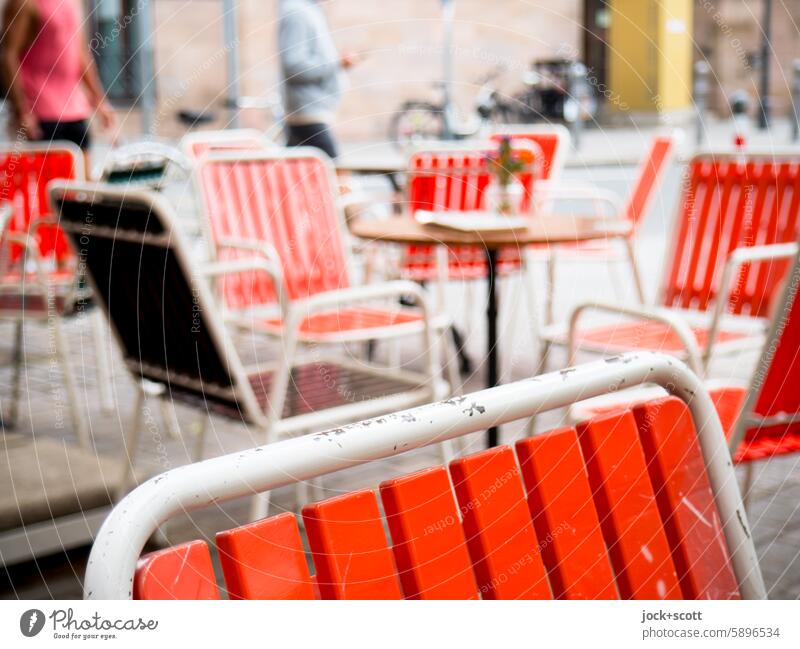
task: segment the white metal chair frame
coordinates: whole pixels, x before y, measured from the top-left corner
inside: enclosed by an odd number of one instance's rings
[[[566,346],[569,364],[574,362],[577,347],[576,340],[579,322],[584,314],[592,311],[660,323],[666,326],[676,334],[683,346],[683,359],[693,371],[703,377],[707,372],[714,353],[727,354],[758,347],[761,343],[769,325],[768,318],[743,315],[730,315],[726,314],[730,294],[737,271],[745,264],[762,261],[777,261],[791,259],[797,254],[797,243],[778,243],[737,248],[728,254],[711,314],[674,307],[669,308],[645,305],[628,306],[597,301],[588,301],[574,306],[568,318],[566,329],[561,325],[546,326],[541,333],[542,346],[540,367],[544,368],[550,346]],[[724,342],[717,342],[717,338],[724,323],[735,329],[756,334]],[[700,346],[691,328],[692,323],[708,324],[708,335],[705,346]],[[607,352],[602,346],[582,343],[579,349],[597,353]],[[797,157],[796,153],[783,153],[767,152],[762,155],[777,159]],[[710,155],[721,158],[728,154],[700,153],[695,158]],[[664,262],[665,272],[669,267],[671,261],[668,254]],[[676,214],[680,214],[681,204],[676,207]],[[750,154],[761,155],[758,151]]]
[[[69,193],[85,195],[84,201],[111,200],[123,205],[124,201],[136,202],[148,208],[151,220],[158,219],[165,230],[159,235],[129,233],[122,229],[105,230],[100,226],[93,226],[93,233],[112,239],[141,241],[145,244],[172,248],[186,278],[198,278],[192,284],[194,301],[207,324],[208,332],[232,380],[231,394],[222,395],[242,405],[244,411],[238,416],[258,430],[267,444],[274,442],[282,435],[304,433],[333,424],[341,424],[446,397],[450,392],[450,386],[441,379],[436,368],[432,320],[426,292],[413,282],[396,282],[316,295],[300,303],[290,304],[285,296],[279,268],[266,256],[210,263],[198,269],[189,257],[179,231],[173,226],[175,218],[168,203],[159,195],[139,189],[119,189],[89,184],[58,182],[51,186],[51,196],[54,204]],[[341,303],[390,297],[398,298],[402,295],[412,299],[422,314],[422,324],[417,331],[425,340],[424,356],[425,366],[422,371],[392,370],[391,379],[407,387],[404,391],[368,400],[351,400],[348,404],[283,418],[284,404],[292,368],[299,360],[294,353],[298,342],[297,327],[306,313]],[[270,367],[260,364],[248,367],[243,364],[229,336],[209,283],[218,277],[252,271],[263,272],[273,278],[283,319],[282,360]],[[184,378],[157,367],[142,367],[140,360],[131,358],[125,361],[133,376],[142,378],[125,442],[127,458],[123,487],[128,485],[139,440],[144,402],[149,397],[158,397],[163,406],[166,399],[173,399],[172,390],[183,382],[187,387],[203,394],[214,395],[214,386],[188,377]],[[265,409],[260,406],[248,376],[264,374],[268,369],[275,372]],[[359,371],[378,376],[386,376],[386,368],[352,362]],[[253,517],[266,514],[268,494],[254,503]],[[204,426],[198,434],[195,457],[202,456]],[[112,320],[111,327],[123,350],[124,345],[116,324]],[[65,232],[76,234],[76,226],[63,222]],[[447,458],[452,454],[448,446],[443,445],[442,451]],[[347,367],[347,363],[336,357],[336,365]],[[314,356],[314,362],[324,362],[324,356]],[[103,302],[100,292],[96,291],[98,301]],[[109,305],[103,304],[106,314]]]
[[[612,220],[619,220],[623,214],[625,199],[613,191],[593,185],[568,184],[561,182],[546,182],[541,188],[545,202],[539,205],[546,211],[552,211],[554,204],[560,201],[567,201],[590,204],[597,214]],[[622,249],[613,257],[604,257],[598,260],[608,263],[626,262],[630,269],[636,296],[642,305],[647,303],[646,296],[639,266],[636,255],[636,230],[632,228],[624,235],[612,240],[622,244]],[[545,324],[550,325],[553,321],[553,297],[557,262],[564,257],[565,249],[553,245],[536,256],[543,255],[547,266],[549,300],[547,304]],[[676,142],[664,162],[654,182],[656,186],[650,194],[643,209],[642,222],[645,218],[655,197],[657,187],[675,155],[675,149],[680,140],[677,132],[670,130],[669,134]],[[629,189],[630,192],[635,188],[651,161],[648,156],[638,167],[636,179]],[[587,255],[578,252],[569,258],[573,260],[586,261]]]
[[[25,301],[40,299],[45,307],[41,310],[26,309],[23,302],[20,308],[0,308],[0,320],[16,322],[13,359],[14,375],[12,381],[11,416],[7,417],[8,423],[14,423],[18,409],[22,363],[37,360],[39,355],[23,354],[23,328],[26,322],[39,322],[51,327],[53,339],[53,354],[63,373],[74,431],[81,446],[91,448],[89,427],[81,408],[76,379],[70,362],[68,341],[62,330],[62,319],[81,313],[80,302],[90,296],[89,292],[80,288],[80,267],[64,282],[55,282],[50,278],[40,253],[36,235],[39,227],[60,225],[56,218],[41,218],[31,222],[27,233],[7,231],[13,211],[9,205],[9,214],[0,227],[0,276],[5,276],[10,269],[9,246],[16,245],[23,249],[22,257],[15,263],[19,268],[19,282],[4,282],[0,289],[0,294],[11,294],[23,296]],[[106,338],[102,315],[97,310],[89,316],[97,363],[97,379],[103,408],[108,411],[114,407],[110,383],[110,362],[105,344]],[[17,144],[8,152],[67,152],[72,159],[77,181],[85,177],[84,156],[78,147],[68,141],[45,144]],[[26,271],[32,267],[32,276]]]
[[[331,161],[315,149],[300,147],[286,150],[230,152],[209,154],[199,161],[194,173],[195,190],[203,212],[203,226],[211,260],[219,263],[220,253],[226,249],[249,253],[261,259],[278,297],[277,305],[233,311],[226,306],[223,310],[226,321],[240,329],[281,339],[283,348],[283,362],[287,369],[286,379],[297,358],[298,346],[305,344],[337,344],[396,339],[420,333],[423,323],[417,322],[345,331],[329,336],[322,341],[315,337],[303,337],[298,328],[303,319],[313,313],[329,308],[361,302],[399,298],[406,295],[418,306],[423,307],[424,321],[429,323],[437,333],[446,331],[450,324],[449,318],[441,313],[434,314],[427,302],[427,294],[417,284],[407,281],[391,281],[358,286],[353,282],[352,271],[354,265],[350,237],[347,230],[342,203],[334,193],[331,197],[336,213],[339,241],[342,248],[348,284],[346,289],[317,294],[303,300],[290,300],[286,294],[281,260],[276,250],[268,243],[254,239],[225,239],[215,243],[211,228],[212,213],[203,196],[202,170],[208,165],[252,161],[274,161],[311,158],[320,161],[325,167],[331,192],[335,187],[335,172]],[[460,384],[452,347],[447,336],[440,336],[442,358],[451,390],[457,389]],[[282,327],[279,334],[258,324],[259,318],[281,316]],[[432,384],[437,386],[439,373],[435,365],[427,368]],[[218,301],[224,305],[226,300],[217,286]],[[434,399],[445,396],[438,387]],[[221,278],[226,274],[221,271],[216,277]],[[404,374],[400,369],[392,370]]]
[[[163,176],[155,179],[140,181],[132,180],[134,184],[155,189],[161,189],[164,185],[173,180],[181,180],[186,178],[191,170],[192,162],[182,151],[169,144],[155,140],[146,140],[123,145],[112,150],[99,168],[95,168],[94,177],[101,182],[110,182],[114,172],[135,172],[136,166],[142,163],[158,161],[166,165]]]
[[[149,537],[170,517],[214,504],[322,476],[335,471],[394,456],[424,446],[568,405],[578,399],[599,395],[620,384],[657,383],[686,403],[691,412],[731,559],[731,563],[743,598],[766,598],[766,592],[724,435],[713,405],[700,380],[681,363],[664,354],[644,353],[623,355],[613,363],[601,361],[478,392],[460,399],[431,404],[380,418],[178,468],[150,480],[129,494],[113,511],[104,524],[92,549],[84,584],[84,597],[91,599],[131,599],[136,564]],[[464,407],[469,404],[481,404],[482,409]],[[335,435],[336,444],[324,443]]]

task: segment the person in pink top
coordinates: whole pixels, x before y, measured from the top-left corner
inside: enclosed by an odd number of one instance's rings
[[[78,0],[7,0],[3,14],[2,68],[5,78],[12,115],[11,125],[12,137],[22,134],[28,139],[41,141],[68,140],[85,149],[90,146],[89,120],[96,113],[105,129],[114,128],[114,114],[108,104],[82,28],[83,17]]]

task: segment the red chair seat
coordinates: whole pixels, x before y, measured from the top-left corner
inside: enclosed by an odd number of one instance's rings
[[[0,278],[0,290],[6,290],[6,288],[17,288],[20,284],[25,285],[35,285],[39,278],[35,272],[27,272],[23,274],[19,272],[11,272]],[[51,271],[46,273],[47,280],[52,284],[57,285],[72,284],[75,280],[75,273],[74,269],[67,268]]]
[[[403,325],[422,325],[423,317],[419,312],[403,309],[392,310],[366,307],[353,307],[315,313],[308,316],[302,321],[299,327],[299,333],[302,338],[318,340],[330,338],[343,334]],[[283,324],[281,319],[271,319],[264,322],[265,327],[278,335],[282,329]]]
[[[600,348],[610,353],[638,350],[659,351],[672,354],[681,354],[685,349],[675,331],[662,323],[640,320],[633,320],[583,329],[579,329],[576,335],[576,347]],[[721,330],[717,333],[716,344],[720,343],[744,339],[750,336],[742,331]],[[708,328],[694,325],[691,329],[700,348],[705,348],[708,338]]]

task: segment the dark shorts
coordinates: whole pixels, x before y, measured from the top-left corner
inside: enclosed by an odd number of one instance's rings
[[[88,120],[80,120],[76,121],[56,122],[44,121],[40,122],[40,128],[42,132],[40,141],[50,142],[51,141],[68,141],[75,144],[84,150],[88,150],[91,144],[91,139]]]
[[[336,158],[338,154],[336,143],[333,137],[329,126],[322,123],[311,123],[313,124],[288,125],[288,136],[287,145],[291,147],[304,146],[308,146],[317,148],[323,151],[331,158]]]

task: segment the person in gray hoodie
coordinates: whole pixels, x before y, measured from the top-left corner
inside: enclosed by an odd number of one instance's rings
[[[340,56],[334,43],[320,0],[280,0],[278,37],[285,118],[289,146],[312,146],[320,149],[334,159],[338,152],[331,128],[344,86],[344,72],[355,64],[355,56]]]

